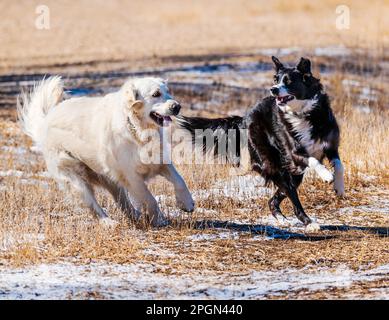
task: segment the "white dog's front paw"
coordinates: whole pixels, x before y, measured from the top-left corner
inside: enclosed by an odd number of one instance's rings
[[[179,208],[184,211],[189,212],[193,212],[195,208],[195,203],[190,193],[189,192],[185,192],[187,193],[184,193],[176,195],[176,203]]]
[[[305,227],[305,232],[309,233],[316,232],[320,231],[320,225],[318,224],[319,223],[313,222],[309,224]]]

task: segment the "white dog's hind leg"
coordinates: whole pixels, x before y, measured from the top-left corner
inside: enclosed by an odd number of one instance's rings
[[[108,179],[100,177],[100,185],[106,189],[111,194],[120,210],[126,214],[131,218],[138,219],[140,215],[139,211],[136,210],[131,203],[130,200],[127,195],[127,191],[123,188]]]
[[[344,168],[342,163],[340,159],[334,159],[330,162],[334,168],[334,189],[337,195],[339,196],[343,196],[345,195],[344,184]]]
[[[58,181],[59,185],[63,185],[63,182],[67,182],[75,188],[81,196],[84,204],[100,219],[109,219],[108,215],[104,211],[97,202],[95,197],[93,187],[81,176],[86,175],[85,169],[80,162],[76,160],[67,153],[65,152],[52,152],[45,154],[45,157],[49,173]]]
[[[92,186],[83,180],[81,177],[73,176],[72,179],[72,183],[75,188],[79,191],[86,206],[100,219],[109,219],[109,217],[99,205],[96,200]]]
[[[195,205],[192,197],[190,193],[184,180],[172,164],[167,164],[163,170],[162,175],[174,185],[176,200],[177,206],[181,209],[188,212],[193,212]]]
[[[157,201],[148,189],[145,183],[141,177],[129,176],[124,182],[129,192],[129,195],[136,209],[141,212],[146,212],[151,222],[152,226],[157,227],[165,226],[169,224],[168,220],[163,213],[159,209]]]

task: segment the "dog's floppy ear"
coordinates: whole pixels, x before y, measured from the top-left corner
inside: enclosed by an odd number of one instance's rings
[[[297,68],[298,72],[299,71],[304,75],[311,76],[311,63],[309,59],[306,59],[302,57],[301,58],[296,68]]]
[[[140,134],[142,125],[141,123],[142,115],[142,110],[144,105],[143,101],[139,100],[134,100],[136,101],[128,101],[126,107],[126,108],[127,128],[132,135],[132,136],[138,144],[143,145],[145,144],[145,142]]]
[[[129,81],[123,85],[122,89],[124,102],[127,108],[132,110],[136,112],[140,110],[144,105],[143,101],[139,100],[139,94],[136,89],[134,85]]]
[[[139,94],[136,89],[134,85],[131,81],[127,81],[123,86],[122,89],[123,97],[126,102],[133,102],[139,99]]]
[[[284,69],[284,66],[283,65],[277,57],[273,56],[272,55],[272,60],[275,66],[275,68],[277,72],[282,69]]]
[[[141,110],[144,106],[144,105],[143,101],[139,100],[135,100],[137,101],[134,101],[128,105],[129,106],[127,107],[136,113]]]

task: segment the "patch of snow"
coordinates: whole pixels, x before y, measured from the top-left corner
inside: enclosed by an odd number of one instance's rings
[[[344,46],[329,46],[327,47],[316,47],[314,50],[314,55],[319,56],[325,56],[330,57],[343,56],[350,55],[352,51]]]
[[[268,196],[272,193],[272,189],[264,186],[264,180],[261,176],[247,175],[245,176],[235,176],[229,179],[221,180],[212,185],[209,189],[205,190],[197,190],[193,192],[193,197],[196,199],[206,199],[211,196],[216,197],[225,197],[237,199],[242,201],[249,198],[262,197]]]
[[[371,205],[362,205],[350,207],[346,207],[339,209],[339,214],[361,213],[374,213],[385,214],[389,214],[389,208],[387,205],[386,207],[382,207],[378,205],[374,205],[370,204]],[[355,219],[364,220],[365,220],[365,217],[355,217]]]
[[[6,146],[2,146],[0,150],[3,152],[12,153],[18,155],[23,155],[27,153],[27,149],[26,149],[22,147]]]
[[[370,182],[375,181],[379,178],[378,177],[374,175],[369,175],[361,172],[357,172],[359,173],[356,173],[358,177],[364,179],[364,180]]]
[[[17,182],[19,183],[17,184],[30,185],[38,185],[44,189],[48,189],[49,188],[49,184],[47,181],[43,181],[39,179],[37,179],[37,177],[44,178],[48,178],[49,176],[48,172],[29,173],[18,170],[14,170],[10,169],[5,171],[0,171],[0,177],[13,177],[18,178]],[[5,191],[9,189],[9,186],[3,185],[4,186],[0,186],[0,191]]]
[[[157,273],[158,266],[134,264],[125,265],[101,263],[92,263],[88,265],[78,265],[69,263],[43,264],[26,268],[10,268],[0,267],[1,278],[0,283],[0,299],[88,299],[94,292],[100,297],[108,299],[256,299],[265,298],[271,295],[282,295],[286,293],[291,296],[301,290],[306,290],[313,292],[334,288],[347,288],[357,282],[387,281],[389,273],[389,265],[383,265],[374,269],[354,271],[342,265],[335,270],[326,268],[310,269],[286,269],[274,271],[249,271],[243,274],[235,273],[224,273],[196,272],[179,275]],[[375,298],[388,299],[389,287],[369,291]],[[353,293],[352,298],[358,297]]]
[[[343,87],[348,90],[348,92],[354,95],[356,94],[351,92],[351,89],[354,88],[353,92],[356,91],[357,92],[359,96],[359,100],[361,100],[361,102],[372,101],[377,101],[377,99],[378,93],[376,89],[370,87],[363,84],[359,81],[354,79],[343,79],[342,82]],[[356,106],[357,110],[358,110],[365,113],[370,113],[371,109],[367,106],[362,104],[360,104]]]
[[[318,56],[325,56],[330,57],[345,56],[349,55],[353,52],[344,46],[328,46],[326,47],[317,47],[313,50],[312,54]],[[268,56],[275,55],[281,56],[290,55],[308,51],[304,49],[299,47],[289,47],[285,48],[271,48],[261,49],[256,52],[260,54]]]
[[[41,149],[39,147],[35,146],[31,146],[30,149],[31,152],[39,154],[41,153]]]
[[[276,219],[273,215],[269,214],[268,216],[260,217],[257,221],[258,224],[272,226],[286,230],[290,232],[304,232],[305,228],[304,224],[299,220],[297,218],[293,213],[293,215],[289,215],[285,218],[279,215]],[[317,221],[314,217],[310,216],[313,221]]]
[[[39,241],[43,241],[45,239],[45,235],[43,233],[33,234],[27,233],[29,234],[23,234],[16,236],[12,234],[2,234],[0,238],[0,251],[4,251],[9,250],[13,247],[17,245]]]
[[[23,171],[17,170],[11,170],[13,169],[5,171],[0,171],[0,177],[22,177],[25,173]]]
[[[179,79],[180,82],[184,82],[186,88],[193,87],[193,91],[197,91],[198,86],[210,86],[217,83],[232,87],[241,88],[256,88],[270,84],[268,76],[265,71],[269,71],[270,65],[258,63],[247,62],[243,63],[238,63],[222,65],[215,64],[211,65],[194,66],[181,71],[177,71],[166,73],[165,76],[169,78]],[[213,99],[213,104],[218,101],[226,101],[229,96],[224,97],[225,93],[217,91],[213,91],[212,94]],[[206,103],[211,105],[212,103]]]
[[[36,173],[22,172],[24,171],[9,169],[11,170],[1,171],[0,172],[0,177],[19,177],[17,178],[24,177],[28,178],[35,177],[39,177],[46,178],[50,177],[50,174],[47,172],[40,172]]]
[[[358,105],[354,107],[358,112],[365,114],[370,114],[372,110],[369,106],[363,105]]]
[[[382,196],[370,196],[367,200],[372,203],[363,205],[353,206],[346,207],[339,209],[339,213],[342,214],[365,213],[385,214],[389,214],[389,199],[384,195]],[[356,219],[365,220],[364,216],[357,217],[359,216],[354,216],[353,219]]]
[[[343,79],[342,81],[342,85],[346,87],[358,87],[362,86],[361,82],[354,79]]]
[[[163,249],[160,248],[162,247],[156,246],[154,247],[150,247],[144,250],[143,249],[143,253],[147,255],[158,256],[166,257],[171,258],[177,258],[177,255],[173,253]]]
[[[38,185],[43,188],[45,189],[49,189],[49,184],[48,182],[35,179],[25,179],[23,178],[19,180],[19,184],[20,183],[24,185],[31,185],[35,186]]]
[[[297,53],[301,51],[301,48],[297,47],[289,47],[287,48],[267,48],[258,50],[257,53],[260,54],[268,56],[275,55],[282,56],[289,55]]]
[[[197,213],[209,215],[217,215],[221,214],[217,211],[212,209],[208,209],[199,207],[200,208],[196,208],[195,211]]]
[[[361,91],[360,95],[360,99],[364,100],[373,101],[377,101],[377,91],[368,86],[364,86]]]
[[[236,240],[240,238],[241,233],[237,232],[232,232],[222,231],[224,232],[214,233],[204,233],[204,232],[191,235],[187,237],[188,240],[195,241],[204,241],[225,240]]]

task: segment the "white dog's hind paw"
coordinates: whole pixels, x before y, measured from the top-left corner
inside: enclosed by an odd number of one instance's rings
[[[110,229],[113,228],[117,227],[119,224],[118,222],[112,219],[107,217],[108,218],[103,218],[99,220],[99,223],[102,227]]]
[[[186,196],[176,197],[176,203],[179,208],[184,211],[189,212],[193,212],[195,208],[195,203],[190,194],[191,193],[188,193],[184,195]]]
[[[305,227],[305,232],[309,233],[316,232],[320,231],[320,225],[318,224],[319,223],[313,222],[309,224]]]
[[[132,212],[132,217],[135,221],[139,221],[141,217],[142,214],[140,210],[136,209],[135,208]]]

